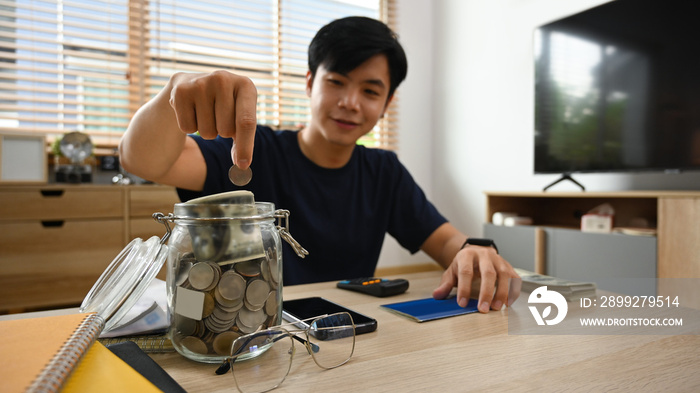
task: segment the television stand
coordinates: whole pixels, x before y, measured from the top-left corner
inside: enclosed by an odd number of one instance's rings
[[[516,267],[573,280],[583,281],[609,277],[637,278],[646,277],[700,279],[700,191],[625,191],[603,192],[592,191],[582,192],[576,190],[561,192],[556,191],[516,192],[486,192],[486,224],[483,229],[484,236],[495,240],[503,257]],[[609,203],[615,207],[615,225],[623,227],[631,226],[634,220],[642,218],[658,230],[656,237],[627,235],[616,233],[605,234],[580,232],[581,214],[603,203]],[[531,217],[534,225],[509,227],[493,225],[492,218],[495,212],[513,212],[520,216]],[[656,252],[647,250],[645,246],[656,247]],[[659,286],[659,294],[664,293]],[[694,295],[688,294],[688,300]]]
[[[567,180],[572,182],[579,186],[582,190],[583,191],[585,191],[585,187],[574,179],[573,179],[569,173],[563,173],[561,177],[548,185],[542,191],[546,191],[553,186],[563,181]]]

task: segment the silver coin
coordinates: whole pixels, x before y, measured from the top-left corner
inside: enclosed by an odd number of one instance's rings
[[[211,332],[216,333],[220,333],[229,330],[235,323],[235,318],[229,322],[217,320],[216,318],[212,318],[213,315],[208,318],[204,320],[205,325]]]
[[[217,288],[217,292],[225,299],[233,302],[225,305],[231,306],[237,303],[243,297],[247,283],[243,277],[230,270],[222,275]]]
[[[206,331],[206,329],[203,321],[201,320],[195,320],[195,330],[192,336],[201,337]]]
[[[206,318],[203,320],[206,327],[210,332],[214,332],[217,333],[227,330],[225,329],[219,325],[216,324],[218,323],[210,318]]]
[[[208,292],[212,290],[217,287],[218,284],[221,276],[222,275],[222,271],[219,265],[213,262],[205,262],[210,265],[214,271],[214,278],[212,282],[208,287],[203,290],[206,292]]]
[[[188,336],[183,338],[180,343],[183,346],[192,352],[200,354],[207,354],[208,350],[205,342],[198,338],[192,336]]]
[[[280,280],[281,273],[279,268],[280,266],[280,262],[278,258],[277,252],[270,247],[267,251],[266,256],[266,262],[270,265],[268,266],[270,273],[270,282],[276,287],[274,284],[279,284]]]
[[[248,184],[252,178],[252,171],[249,167],[245,169],[241,169],[234,164],[229,170],[229,178],[232,183],[237,186],[244,186]]]
[[[206,318],[207,317],[214,311],[215,307],[215,303],[216,303],[214,298],[211,294],[207,293],[205,293],[203,305],[203,309],[202,318]]]
[[[256,328],[258,327],[249,327],[243,323],[241,321],[241,314],[239,313],[236,319],[235,327],[243,334],[248,334],[253,332],[258,329]]]
[[[211,316],[213,318],[221,322],[223,322],[227,323],[235,321],[236,315],[237,317],[237,311],[230,312],[223,309],[219,307],[216,307]]]
[[[175,280],[176,285],[180,285],[184,284],[187,279],[187,274],[191,268],[196,262],[194,254],[190,252],[183,255],[182,256],[179,261],[179,265],[175,272],[177,272]]]
[[[258,260],[248,260],[250,261],[239,262],[234,265],[234,269],[243,276],[250,278],[259,276],[261,273],[260,268],[260,264]]]
[[[243,302],[242,298],[235,300],[230,300],[226,299],[222,296],[218,290],[214,292],[215,299],[217,303],[217,307],[223,310],[228,312],[232,312],[240,310],[243,306]]]
[[[216,335],[216,333],[205,329],[205,334],[204,332],[201,336],[202,341],[206,344],[210,344],[213,340]],[[204,324],[205,326],[207,325],[205,324]]]
[[[264,306],[265,310],[265,312],[268,316],[272,316],[277,314],[279,307],[278,299],[278,295],[276,291],[272,290],[269,294]]]
[[[198,290],[204,290],[209,287],[215,282],[216,274],[215,270],[213,266],[207,263],[200,262],[196,264],[190,269],[188,278],[190,283],[192,287]]]
[[[270,281],[270,267],[267,258],[266,258],[261,261],[260,266],[261,273],[262,277],[262,279],[266,281]]]
[[[217,335],[213,341],[212,346],[215,352],[220,355],[230,355],[232,345],[234,340],[241,336],[239,332],[227,331]]]
[[[243,302],[246,309],[250,311],[257,311],[262,309],[264,305],[253,305],[246,300],[243,301]]]
[[[268,283],[263,280],[254,280],[249,283],[245,293],[245,300],[256,309],[262,308],[269,295],[270,291],[270,287]]]
[[[252,311],[242,308],[239,312],[237,318],[237,322],[239,322],[239,327],[242,331],[245,328],[243,327],[252,328],[254,332],[262,323],[266,320],[267,316],[263,310]]]

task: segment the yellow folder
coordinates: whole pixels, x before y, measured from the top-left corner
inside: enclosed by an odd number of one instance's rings
[[[57,391],[72,392],[160,392],[158,388],[96,340],[102,325],[96,315],[88,313],[80,313],[67,315],[0,321],[0,377],[3,392],[25,392],[40,378]],[[77,364],[71,362],[68,356],[57,356],[58,352],[70,348],[72,353],[82,357]]]

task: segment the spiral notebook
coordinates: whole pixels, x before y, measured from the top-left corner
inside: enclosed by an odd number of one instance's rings
[[[46,391],[80,392],[97,391],[106,392],[110,391],[123,392],[127,391],[150,392],[160,392],[154,385],[98,342],[96,340],[104,325],[104,320],[95,313],[79,313],[67,315],[0,321],[0,378],[4,392]]]

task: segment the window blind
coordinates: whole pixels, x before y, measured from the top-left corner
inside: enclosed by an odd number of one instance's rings
[[[223,69],[250,77],[258,88],[258,122],[282,129],[299,129],[309,119],[309,100],[305,93],[306,53],[309,42],[320,27],[334,19],[350,15],[363,15],[392,23],[395,16],[393,0],[54,0],[0,0],[0,130],[45,134],[51,140],[66,132],[78,130],[89,134],[96,146],[112,149],[117,145],[133,113],[160,90],[174,72],[206,72]],[[374,147],[395,149],[397,145],[395,126],[397,97],[378,127],[359,142]]]
[[[84,0],[41,1],[34,0],[0,0],[0,131],[47,134],[50,138],[63,133],[77,130],[89,133],[94,142],[115,146],[128,123],[131,113],[129,107],[129,84],[125,77],[127,69],[128,35],[127,0],[104,2]]]

